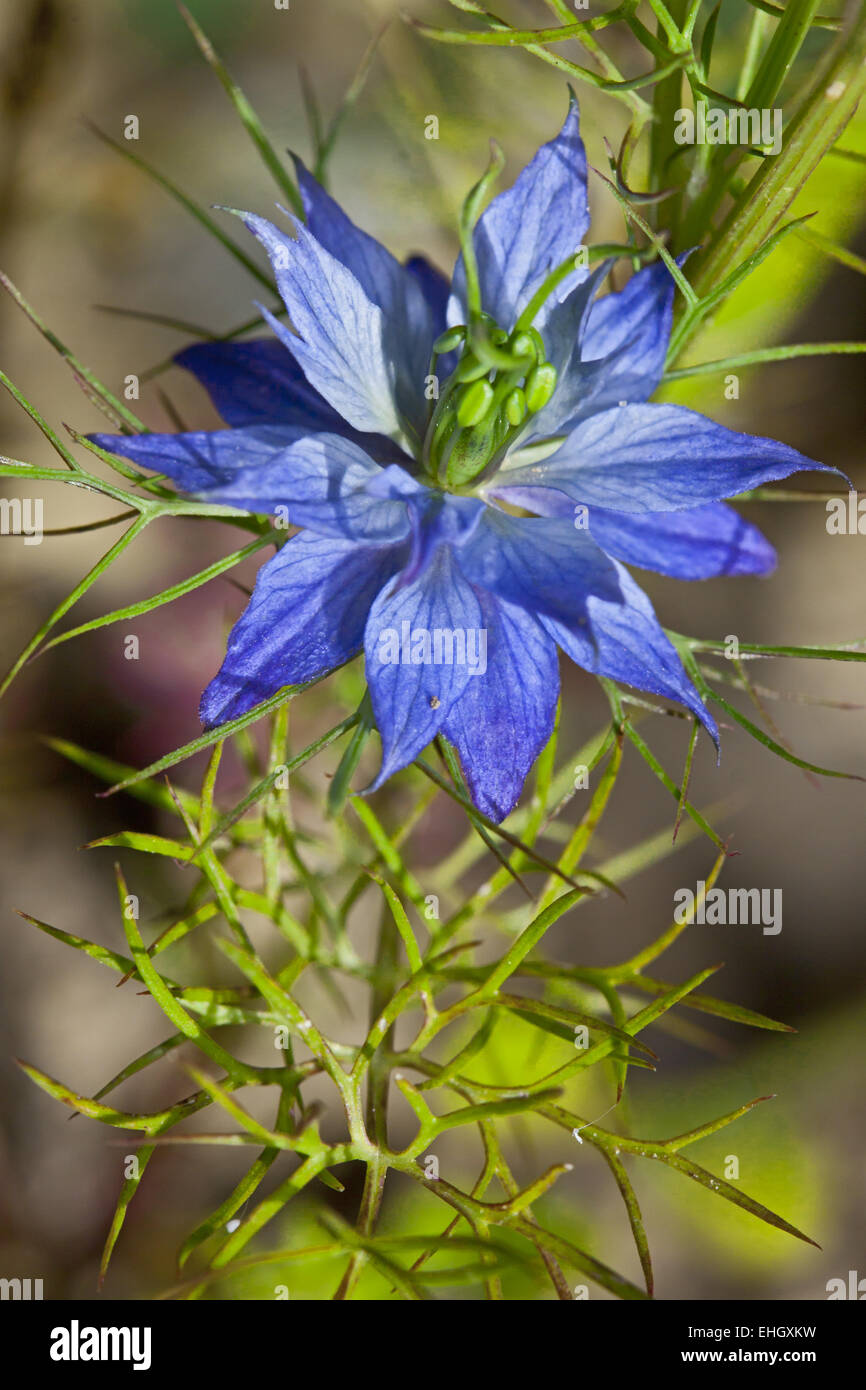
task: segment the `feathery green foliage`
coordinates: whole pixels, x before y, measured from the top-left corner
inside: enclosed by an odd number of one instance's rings
[[[266,1266],[288,1279],[321,1261],[333,1267],[333,1296],[425,1298],[468,1288],[501,1300],[515,1278],[568,1299],[576,1276],[627,1300],[653,1296],[651,1246],[638,1199],[642,1160],[667,1166],[788,1236],[810,1237],[682,1152],[748,1113],[764,1096],[682,1135],[635,1139],[616,1115],[634,1068],[655,1069],[654,1036],[687,1011],[758,1029],[785,1031],[787,1025],[703,991],[714,964],[677,983],[646,974],[690,924],[676,921],[630,958],[592,969],[559,961],[546,942],[557,922],[578,928],[586,900],[620,892],[631,876],[701,835],[714,846],[707,892],[725,867],[725,838],[688,794],[697,725],[688,716],[605,682],[611,719],[586,746],[563,757],[555,734],[538,763],[532,800],[498,827],[472,807],[452,751],[444,740],[399,779],[399,801],[368,802],[350,791],[373,726],[360,674],[346,669],[333,680],[334,704],[345,711],[330,730],[293,752],[287,713],[304,688],[287,688],[249,713],[138,770],[55,739],[52,747],[111,789],[149,803],[166,832],[120,831],[90,845],[120,855],[116,944],[109,948],[22,913],[26,921],[148,995],[166,1017],[165,1036],[89,1096],[23,1062],[24,1071],[49,1095],[98,1123],[141,1134],[137,1174],[123,1182],[101,1260],[103,1277],[151,1159],[165,1145],[250,1147],[249,1167],[221,1204],[190,1231],[177,1255],[178,1282],[164,1296],[194,1299],[231,1290],[233,1280]],[[710,85],[719,11],[697,0],[650,0],[651,29],[632,0],[581,20],[563,0],[546,0],[555,25],[518,30],[471,0],[449,0],[468,20],[454,30],[411,21],[425,43],[518,49],[628,108],[632,125],[610,169],[610,188],[623,213],[623,243],[604,250],[636,264],[660,255],[681,289],[667,382],[814,354],[866,352],[861,341],[770,346],[711,361],[682,364],[682,356],[729,296],[794,234],[857,273],[860,260],[788,212],[821,156],[832,152],[866,84],[866,21],[859,3],[838,17],[819,14],[816,0],[752,1],[751,38],[738,94],[719,94]],[[44,622],[9,670],[3,692],[31,661],[59,645],[174,602],[284,539],[267,518],[184,499],[73,433],[66,443],[5,374],[0,380],[59,455],[55,468],[0,459],[0,474],[19,481],[85,488],[124,510],[77,530],[126,527]],[[60,624],[144,531],[168,517],[194,526],[216,519],[246,533],[242,544],[185,580],[69,628]],[[846,777],[792,753],[775,731],[746,716],[722,690],[728,686],[764,709],[746,668],[753,658],[866,661],[866,642],[815,647],[740,645],[738,661],[725,661],[724,642],[671,635],[699,691],[770,752],[816,775]],[[592,1148],[601,1154],[623,1198],[641,1281],[618,1272],[561,1231],[546,1195]],[[788,135],[780,156],[708,146],[685,156],[671,143],[671,115],[686,90],[694,104],[707,93],[727,105],[784,102]],[[672,797],[673,829],[585,865],[625,759],[639,756]],[[147,941],[129,893],[144,870],[143,854],[183,864],[187,898],[167,924]],[[300,212],[298,192],[254,111],[192,16],[186,21],[282,195]],[[176,1103],[149,1114],[113,1109],[112,1091],[182,1052],[189,1081]],[[113,424],[132,433],[146,427],[50,330],[5,277],[2,283]],[[323,177],[341,126],[368,78],[374,43],[334,118],[325,126],[309,82],[306,96],[316,172]],[[563,1158],[520,1185],[510,1151],[516,1123],[549,1129]],[[461,843],[419,873],[409,849],[443,804],[468,823]],[[295,809],[310,811],[304,771],[336,744],[342,751],[312,849]],[[308,999],[338,1001],[347,986],[367,992],[368,1021],[349,1043],[331,1034]],[[659,713],[689,722],[685,771],[679,779],[662,766],[646,728]],[[272,288],[270,280],[202,209],[142,159],[137,166],[184,206],[242,268]],[[282,1247],[271,1232],[307,1191],[315,1193],[321,1242]],[[389,1234],[382,1207],[395,1184],[424,1194],[425,1232]],[[471,1179],[441,1178],[434,1147],[451,1130],[463,1130]],[[610,1090],[609,1128],[579,1113],[582,1083],[594,1068]],[[352,1227],[330,1210],[323,1188],[341,1190],[361,1172],[364,1186],[357,1221]],[[589,805],[575,826],[562,818],[575,796],[574,765],[595,774]],[[163,776],[206,750],[209,756],[200,789],[176,787]],[[502,1078],[500,1040],[505,1033],[526,1043],[524,1070]],[[249,771],[244,791],[225,795],[219,769],[229,756]],[[374,950],[355,945],[356,922],[375,910],[380,921]],[[195,973],[213,956],[195,949],[205,936],[225,957],[208,979]],[[269,1122],[252,1114],[256,1086],[274,1090]],[[630,73],[612,55],[640,47],[644,60]],[[696,243],[701,249],[681,272],[671,256]],[[190,1130],[184,1122],[206,1109],[215,1128]],[[804,43],[817,35],[823,51],[806,65]],[[249,733],[264,728],[266,755],[256,754]],[[637,41],[629,49],[605,41],[623,32]],[[249,883],[249,851],[257,856],[258,883]],[[261,323],[255,318],[224,336],[235,337]],[[761,500],[796,495],[760,489]]]

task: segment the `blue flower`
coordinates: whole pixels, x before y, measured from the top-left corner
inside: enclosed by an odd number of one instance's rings
[[[373,787],[409,764],[440,731],[456,746],[471,794],[481,810],[498,821],[514,807],[529,769],[551,733],[558,692],[558,647],[585,670],[684,704],[718,742],[717,729],[626,563],[685,579],[767,573],[776,560],[768,541],[720,500],[817,464],[782,443],[731,431],[681,406],[646,403],[660,382],[671,328],[674,283],[661,262],[637,271],[622,291],[595,298],[607,266],[591,273],[577,254],[589,225],[585,155],[574,101],[561,131],[487,208],[472,230],[468,214],[452,286],[421,257],[403,264],[353,224],[299,162],[298,179],[307,219],[286,231],[256,215],[241,214],[269,255],[293,331],[264,310],[273,338],[195,345],[176,359],[203,383],[229,428],[210,432],[94,437],[104,447],[170,477],[184,493],[266,515],[281,509],[299,529],[260,570],[250,603],[230,635],[225,662],[201,698],[201,719],[211,728],[243,713],[284,686],[312,681],[364,650],[373,711],[382,742],[382,765]]]

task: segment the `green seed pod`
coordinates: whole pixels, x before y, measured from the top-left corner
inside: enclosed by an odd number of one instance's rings
[[[471,428],[480,423],[487,413],[494,398],[494,390],[487,380],[477,380],[470,385],[463,394],[457,406],[457,419],[462,428]]]
[[[550,362],[545,362],[532,369],[526,380],[525,393],[528,410],[532,413],[537,413],[550,401],[557,383],[557,371]]]
[[[444,355],[452,351],[462,344],[465,338],[466,330],[465,325],[458,325],[440,335],[433,344],[433,352],[437,355]]]
[[[509,393],[504,402],[505,415],[510,425],[516,427],[522,423],[527,413],[527,403],[525,393],[521,388],[517,387]]]

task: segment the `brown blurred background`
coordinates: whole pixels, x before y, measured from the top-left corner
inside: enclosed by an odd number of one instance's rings
[[[866,1269],[864,1182],[864,786],[825,778],[818,787],[735,730],[726,731],[721,769],[702,748],[692,789],[697,804],[726,803],[714,820],[739,850],[725,883],[783,888],[784,930],[775,938],[749,927],[695,928],[658,972],[671,979],[723,958],[716,992],[797,1026],[797,1036],[720,1028],[712,1055],[669,1036],[651,1040],[663,1059],[658,1075],[637,1074],[629,1118],[636,1134],[674,1134],[770,1090],[780,1098],[693,1153],[717,1172],[736,1153],[743,1187],[813,1234],[824,1250],[802,1248],[665,1173],[637,1172],[662,1297],[824,1298],[827,1279]],[[110,854],[77,852],[96,835],[153,824],[145,807],[95,798],[96,785],[39,742],[48,733],[139,765],[196,735],[198,693],[217,665],[242,597],[220,580],[167,609],[59,648],[22,674],[4,704],[2,742],[2,950],[0,972],[0,1275],[44,1277],[47,1297],[89,1297],[129,1140],[64,1111],[19,1074],[11,1058],[21,1055],[86,1095],[168,1030],[129,988],[20,921],[13,908],[120,948]],[[200,201],[270,211],[275,196],[266,173],[170,0],[9,0],[0,11],[0,264],[56,331],[114,390],[184,344],[189,335],[99,309],[100,304],[169,315],[220,333],[247,317],[261,290],[172,200],[93,136],[87,119],[120,140],[126,115],[139,116],[140,139],[132,148]],[[256,106],[276,146],[309,155],[298,70],[304,66],[327,113],[341,97],[376,26],[390,18],[364,94],[338,142],[330,183],[353,217],[401,256],[423,248],[445,270],[454,259],[453,213],[483,164],[490,134],[506,148],[512,174],[562,120],[566,91],[559,75],[522,54],[437,48],[410,34],[390,0],[296,0],[283,12],[269,0],[193,0],[196,15]],[[704,636],[808,644],[866,637],[862,536],[828,536],[822,503],[751,506],[749,512],[779,548],[779,572],[770,580],[724,580],[690,586],[649,576],[645,583],[666,626]],[[731,426],[776,436],[866,484],[861,456],[866,400],[861,359],[819,358],[742,373],[740,400],[725,400],[720,377],[703,378],[676,396]],[[693,352],[694,361],[775,341],[863,338],[866,281],[792,241],[748,286]],[[146,1297],[170,1283],[176,1240],[222,1199],[240,1169],[230,1156],[173,1149],[158,1157],[133,1206],[105,1292],[113,1297]],[[119,531],[45,538],[40,547],[1,537],[3,668]],[[697,841],[631,882],[628,900],[588,906],[579,931],[556,937],[561,958],[601,963],[632,951],[667,925],[674,888],[706,876],[712,847]],[[239,543],[225,527],[165,522],[144,537],[75,613],[75,622],[164,588]],[[9,300],[0,303],[0,365],[55,426],[103,427],[59,359]],[[603,1260],[634,1274],[628,1231],[610,1178],[588,1153],[556,1193],[559,1218]],[[866,773],[863,711],[774,702],[772,712],[799,754],[821,764]],[[672,822],[672,804],[644,766],[631,758],[596,848],[612,854]],[[797,211],[821,210],[814,224],[863,253],[863,171],[840,162],[820,171]],[[762,683],[839,701],[866,704],[862,666],[792,662],[760,665]],[[577,746],[605,717],[594,682],[566,672],[566,746]],[[51,450],[9,396],[1,397],[2,451],[13,458],[52,464]],[[113,504],[67,488],[45,489],[45,527],[64,527],[112,514]],[[591,163],[603,163],[602,135],[620,136],[624,111],[609,99],[580,93]],[[159,379],[189,427],[217,423],[199,387],[176,370]],[[683,728],[663,719],[652,723],[653,746],[673,773],[682,765]],[[734,71],[747,6],[733,3],[721,29],[726,63]],[[621,229],[595,183],[593,240],[620,239]],[[152,428],[174,427],[153,385],[135,407]],[[526,1158],[575,1155],[535,1130],[521,1136]],[[162,868],[141,892],[164,907],[181,888]],[[451,23],[446,7],[414,0],[413,12]],[[445,844],[452,832],[445,807],[427,834]],[[124,661],[122,637],[139,635],[141,660]],[[440,141],[424,140],[425,115],[440,117]],[[528,23],[542,23],[538,5],[512,6]],[[866,145],[863,115],[844,143]]]

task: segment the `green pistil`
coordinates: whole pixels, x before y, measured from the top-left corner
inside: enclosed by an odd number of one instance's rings
[[[491,158],[487,170],[470,192],[462,207],[459,226],[459,235],[465,275],[465,294],[471,322],[481,315],[481,296],[478,270],[473,237],[473,230],[488,192],[504,166],[505,158],[502,149],[491,140]]]

